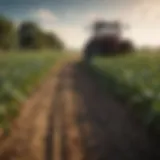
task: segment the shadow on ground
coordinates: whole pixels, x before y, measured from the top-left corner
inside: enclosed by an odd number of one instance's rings
[[[86,149],[86,155],[85,159],[90,160],[136,160],[149,159],[151,158],[148,139],[145,129],[140,125],[137,124],[131,114],[126,110],[124,106],[116,102],[111,95],[102,93],[102,91],[93,80],[88,75],[83,64],[79,63],[80,64],[74,64],[74,72],[72,76],[74,80],[74,88],[78,93],[79,97],[81,98],[81,102],[79,102],[78,123],[81,127],[80,128],[84,145]]]

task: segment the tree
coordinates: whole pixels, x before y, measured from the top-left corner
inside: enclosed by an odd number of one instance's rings
[[[38,26],[38,25],[32,22],[23,22],[20,26],[18,30],[19,40],[20,47],[24,49],[40,49],[45,48],[56,49],[60,49],[64,48],[64,45],[60,39],[53,33],[46,33],[46,32],[41,30]]]
[[[64,48],[64,44],[63,43],[57,35],[53,33],[44,33],[44,39],[43,37],[44,41],[44,45],[48,48],[57,49],[63,49]]]
[[[13,47],[14,47],[16,40],[16,34],[15,29],[13,23],[9,20],[2,16],[0,16],[0,49],[4,50],[9,49]]]
[[[42,34],[40,29],[35,23],[31,22],[23,22],[20,26],[18,30],[18,31],[19,42],[20,48],[27,49],[37,49],[42,47]]]

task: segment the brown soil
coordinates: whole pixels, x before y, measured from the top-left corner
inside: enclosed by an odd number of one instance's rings
[[[20,115],[13,126],[12,132],[10,136],[1,140],[0,143],[0,160],[106,160],[139,160],[149,158],[149,147],[146,134],[142,127],[136,123],[132,117],[125,108],[125,107],[114,101],[110,95],[105,95],[91,78],[87,74],[84,68],[74,63],[68,63],[63,65],[56,70],[52,71],[45,83],[41,86],[25,104],[22,108]]]

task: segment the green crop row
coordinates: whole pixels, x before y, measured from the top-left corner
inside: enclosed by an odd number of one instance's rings
[[[90,68],[96,77],[100,82],[106,88],[108,92],[112,93],[116,98],[122,101],[127,103],[136,114],[143,122],[146,126],[155,129],[158,134],[160,133],[160,76],[160,56],[156,55],[141,55],[132,55],[128,56],[108,58],[95,58],[90,66]]]
[[[58,59],[59,57],[61,57],[56,54],[36,54],[31,53],[31,54],[27,53],[29,54],[20,54],[0,55],[0,129],[2,129],[7,133],[9,130],[11,122],[19,113],[20,107],[19,109],[20,105],[24,101],[33,90],[38,83],[55,63]]]

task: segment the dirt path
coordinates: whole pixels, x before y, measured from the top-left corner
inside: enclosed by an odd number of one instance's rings
[[[85,72],[84,68],[74,63],[67,63],[55,71],[52,72],[44,84],[39,89],[26,103],[23,107],[20,116],[13,127],[12,133],[10,137],[1,141],[0,152],[0,160],[107,160],[138,160],[149,157],[147,153],[148,147],[147,138],[143,129],[136,124],[124,107],[118,104],[108,95],[104,95],[96,85]]]

